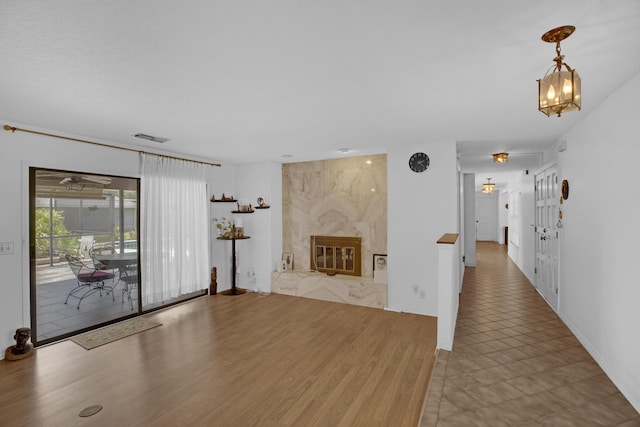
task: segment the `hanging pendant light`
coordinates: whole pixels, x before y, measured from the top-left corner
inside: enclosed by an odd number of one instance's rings
[[[491,178],[487,178],[487,183],[484,183],[483,186],[482,192],[487,194],[493,192],[495,185],[495,184],[490,182]]]
[[[547,32],[542,36],[542,40],[549,43],[556,43],[556,56],[553,60],[555,64],[551,73],[548,72],[543,78],[538,80],[538,110],[549,116],[556,113],[559,118],[562,113],[581,109],[581,82],[579,74],[567,64],[563,62],[564,57],[560,52],[560,42],[570,36],[575,30],[575,26],[563,26],[551,30]],[[566,70],[562,70],[563,65]]]

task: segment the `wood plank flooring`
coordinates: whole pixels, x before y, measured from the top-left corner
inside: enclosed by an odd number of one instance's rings
[[[34,357],[16,362],[0,361],[0,425],[51,426],[100,425],[143,426],[204,425],[227,426],[323,425],[328,426],[416,426],[419,422],[435,360],[436,318],[274,294],[264,297],[247,293],[239,297],[215,296],[201,298],[146,316],[164,325],[89,351],[69,341],[37,349]],[[96,404],[104,405],[102,411],[91,417],[81,419],[78,415],[83,408]]]

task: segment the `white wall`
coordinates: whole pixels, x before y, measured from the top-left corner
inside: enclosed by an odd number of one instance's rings
[[[278,261],[282,258],[283,246],[283,224],[282,201],[283,197],[282,190],[282,164],[269,164],[270,186],[270,198],[267,202],[272,205],[270,217],[270,226],[272,238],[271,241],[271,258],[267,277],[265,279],[268,284],[268,291],[271,291],[271,271],[277,271]],[[259,290],[263,290],[261,286]]]
[[[464,186],[463,201],[464,209],[464,237],[464,250],[463,254],[465,258],[465,266],[470,267],[476,267],[476,221],[475,198],[475,173],[465,173],[463,176]]]
[[[508,227],[508,210],[504,207],[508,202],[508,191],[499,191],[498,197],[497,206],[498,217],[497,215],[497,233],[498,238],[497,240],[499,244],[506,244],[504,237],[504,227]]]
[[[273,163],[260,163],[225,166],[217,170],[211,184],[217,199],[224,193],[228,196],[232,195],[243,204],[257,205],[257,198],[261,196],[270,205],[270,209],[257,209],[253,214],[234,214],[230,212],[237,209],[236,203],[212,203],[211,218],[225,217],[229,219],[241,219],[245,233],[250,239],[237,241],[238,265],[237,286],[255,291],[271,292],[271,272],[275,270],[282,253],[282,202],[281,165]],[[231,242],[216,240],[215,230],[211,236],[212,261],[218,272],[218,291],[229,289],[232,283],[231,270]],[[253,271],[254,277],[248,277],[248,271]]]
[[[276,270],[277,262],[282,257],[282,173],[280,164],[268,163],[250,164],[238,166],[237,180],[239,197],[247,198],[255,207],[258,196],[262,196],[271,207],[267,209],[255,210],[254,214],[247,214],[235,215],[245,220],[245,232],[252,237],[249,241],[237,243],[244,246],[244,258],[240,265],[239,286],[257,291],[270,292],[271,288],[271,272]],[[255,274],[255,280],[250,279],[246,273],[251,269]]]
[[[459,262],[458,269],[459,287],[458,291],[461,292],[465,269],[465,265],[463,258],[465,251],[466,234],[465,229],[465,185],[464,174],[462,173],[459,160],[457,162],[457,176],[458,198],[458,204],[457,208],[458,214],[458,230]]]
[[[216,240],[217,234],[214,219],[224,217],[228,219],[233,219],[230,211],[236,209],[236,203],[210,203],[210,247],[211,267],[215,266],[217,270],[217,292],[231,288],[231,255],[230,242]],[[214,195],[216,199],[221,199],[223,192],[226,197],[237,196],[236,185],[236,167],[233,165],[223,165],[222,167],[212,169],[208,177],[209,198]]]
[[[509,181],[508,189],[509,195],[509,234],[508,255],[533,285],[535,278],[534,270],[535,266],[535,235],[533,225],[535,221],[535,205],[534,176],[530,170],[528,176],[525,172],[515,173]]]
[[[458,233],[458,196],[456,156],[456,145],[454,141],[437,142],[389,148],[387,156],[388,203],[388,306],[393,309],[420,314],[437,315],[437,240],[445,233]],[[412,172],[408,166],[409,157],[416,152],[423,152],[430,156],[430,168],[422,173]],[[425,291],[426,297],[422,299],[411,291],[414,284]]]
[[[563,203],[563,227],[560,233],[560,255],[559,314],[634,406],[640,411],[640,342],[638,331],[640,323],[640,285],[637,278],[638,246],[640,239],[640,210],[637,167],[640,156],[640,124],[637,101],[640,91],[640,73],[587,116],[566,135],[567,151],[558,154],[562,179],[568,179],[570,186],[569,199]]]

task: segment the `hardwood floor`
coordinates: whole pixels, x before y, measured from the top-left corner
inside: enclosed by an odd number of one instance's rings
[[[340,426],[418,426],[435,358],[436,318],[274,294],[265,297],[247,294],[239,297],[215,296],[202,298],[146,316],[164,325],[89,351],[69,341],[37,349],[34,357],[20,361],[0,361],[0,424],[68,426],[77,425],[139,426],[204,425],[227,426],[317,425]],[[81,410],[95,403],[105,408],[87,419],[78,416]]]

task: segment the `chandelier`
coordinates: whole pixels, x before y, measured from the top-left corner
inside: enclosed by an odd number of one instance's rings
[[[487,178],[487,183],[484,183],[483,186],[482,192],[485,193],[492,193],[494,189],[495,185],[495,184],[490,182],[491,180],[491,178]]]
[[[508,162],[508,153],[504,152],[500,153],[493,154],[493,162],[496,163],[504,163]]]
[[[538,80],[538,110],[549,116],[556,113],[559,118],[563,112],[569,112],[581,109],[581,81],[577,71],[573,69],[563,61],[565,55],[561,55],[560,42],[570,36],[575,30],[575,26],[563,26],[548,31],[542,37],[543,42],[556,43],[556,56],[553,60],[556,65],[551,67],[543,78]],[[566,70],[563,72],[563,65]]]

